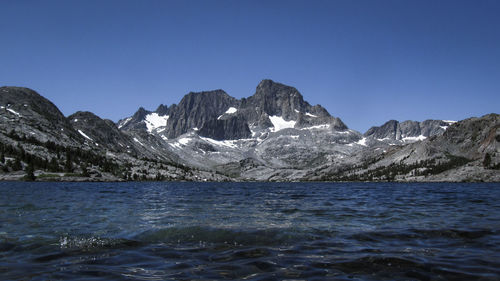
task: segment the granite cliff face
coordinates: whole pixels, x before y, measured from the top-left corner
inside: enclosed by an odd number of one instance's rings
[[[167,123],[166,132],[167,139],[175,138],[194,129],[203,127],[207,121],[211,121],[215,120],[229,108],[237,106],[238,102],[235,98],[229,96],[228,94],[221,90],[196,93],[191,92],[184,97],[176,108],[171,113],[169,118],[170,122]]]
[[[154,112],[140,107],[135,114],[114,124],[111,120],[104,120],[90,112],[76,112],[66,118],[52,103],[30,89],[15,87],[0,87],[0,152],[6,160],[0,163],[0,179],[19,179],[27,168],[34,166],[37,176],[50,171],[60,178],[50,180],[69,179],[64,174],[76,174],[80,180],[248,180],[274,181],[335,180],[462,181],[473,180],[500,181],[500,120],[497,114],[458,121],[426,120],[422,122],[390,120],[381,126],[370,128],[365,134],[349,129],[339,118],[331,116],[321,105],[311,106],[295,88],[268,80],[263,80],[258,85],[254,94],[247,98],[235,99],[222,90],[189,93],[177,104],[169,106],[160,104]]]
[[[303,127],[326,124],[330,124],[334,129],[341,130],[347,129],[347,126],[338,118],[332,117],[321,105],[311,106],[308,102],[304,101],[303,97],[295,88],[278,83],[271,80],[263,80],[257,87],[255,94],[247,99],[242,100],[241,109],[241,114],[245,115],[248,121],[252,126],[256,126],[262,128],[268,128],[272,123],[269,116],[278,116],[282,118],[286,121],[295,120],[295,126],[299,128]]]
[[[243,139],[247,138],[251,136],[251,132],[249,128],[248,124],[244,116],[239,114],[237,115],[231,116],[223,118],[211,119],[204,122],[201,128],[198,133],[199,135],[217,140],[232,140]]]

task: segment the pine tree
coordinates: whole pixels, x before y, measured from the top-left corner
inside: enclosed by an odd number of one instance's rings
[[[17,171],[22,170],[22,165],[19,159],[17,157],[12,165],[12,167],[13,171]]]
[[[48,165],[48,168],[50,172],[55,172],[59,171],[59,167],[56,157],[53,157],[50,161]]]
[[[489,153],[486,153],[484,157],[483,164],[483,165],[485,168],[489,168],[489,167],[491,163],[491,157]]]
[[[65,168],[65,172],[71,173],[72,171],[73,173],[73,167],[70,150],[66,151],[66,157]]]
[[[82,173],[81,174],[82,177],[90,177],[90,175],[88,171],[87,165],[84,163],[82,163],[81,166]]]
[[[26,172],[26,174],[24,178],[27,181],[35,181],[36,179],[35,175],[34,174],[34,169],[32,165],[31,164],[27,166],[25,170]]]

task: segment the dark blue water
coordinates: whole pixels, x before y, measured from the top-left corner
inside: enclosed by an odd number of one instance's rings
[[[203,280],[226,279],[269,280],[500,280],[500,184],[488,184],[296,183],[0,183],[0,280],[59,280],[63,279],[100,280],[122,279],[127,280]]]

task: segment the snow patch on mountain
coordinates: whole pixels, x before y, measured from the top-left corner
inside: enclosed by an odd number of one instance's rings
[[[442,130],[447,130],[448,127],[453,124],[457,122],[458,121],[448,120],[441,120],[444,122],[448,124],[448,126],[440,126],[440,128],[444,129]]]
[[[182,148],[180,144],[176,142],[172,143],[169,143],[169,144],[171,147],[181,149]]]
[[[237,110],[235,107],[230,107],[230,108],[226,110],[226,112],[218,117],[217,119],[220,120],[220,118],[221,118],[226,114],[232,114],[238,111]]]
[[[126,125],[126,124],[132,120],[132,117],[129,117],[127,118],[121,122],[120,123],[118,126],[119,129]]]
[[[191,140],[190,138],[181,138],[177,140],[177,142],[183,145],[187,145]]]
[[[425,140],[428,137],[422,136],[424,135],[420,135],[416,137],[406,137],[402,138],[402,141],[405,142],[413,142]]]
[[[357,142],[355,143],[363,146],[367,146],[366,142],[367,138],[364,137]]]
[[[19,117],[21,117],[21,115],[17,112],[12,109],[8,108],[7,109],[8,111],[18,116]]]
[[[165,127],[169,118],[169,116],[168,115],[162,116],[158,115],[158,113],[153,113],[146,115],[146,116],[144,121],[147,127],[148,132],[150,132],[150,133],[154,130],[161,127]]]
[[[236,112],[238,110],[234,107],[230,107],[225,113],[227,114],[231,114]]]
[[[182,137],[184,138],[180,138],[173,142],[167,144],[174,148],[181,149],[185,146],[187,146],[192,139],[193,138],[186,137]],[[167,138],[163,139],[166,140],[166,139]]]
[[[93,142],[93,139],[91,138],[82,131],[80,130],[77,131],[84,137],[89,140]]]
[[[235,141],[228,140],[220,141],[205,137],[199,137],[203,140],[217,146],[222,146],[232,148],[237,148],[237,145],[233,142]]]
[[[328,124],[320,124],[322,125],[318,125],[302,128],[299,130],[314,130],[325,129],[329,129],[330,127],[330,125]]]
[[[306,113],[306,115],[312,117],[316,118],[319,117],[310,113]]]
[[[144,146],[144,144],[140,142],[137,138],[134,137],[133,140],[143,146]]]
[[[274,127],[273,132],[279,131],[283,129],[290,128],[294,128],[296,121],[287,121],[282,118],[284,117],[278,116],[270,116],[269,118],[272,123]]]

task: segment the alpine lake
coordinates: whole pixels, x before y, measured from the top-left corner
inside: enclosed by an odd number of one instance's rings
[[[0,280],[297,280],[500,280],[500,184],[496,183],[210,183],[144,182],[104,183],[0,182]]]

